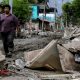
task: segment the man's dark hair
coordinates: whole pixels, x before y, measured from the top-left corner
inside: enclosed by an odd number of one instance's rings
[[[11,8],[10,5],[7,4],[3,6],[5,7],[3,8],[8,7],[10,11]]]

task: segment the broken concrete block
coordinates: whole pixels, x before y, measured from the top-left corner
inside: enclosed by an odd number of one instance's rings
[[[75,33],[75,34],[80,33],[80,28],[78,28],[76,32]]]
[[[68,39],[72,37],[74,33],[79,29],[77,28],[72,29],[74,30],[69,29],[65,29],[63,38],[68,38]]]
[[[36,68],[43,67],[47,64],[49,66],[55,69],[60,71],[61,70],[62,70],[60,62],[59,54],[57,48],[57,40],[52,40],[44,49],[40,50],[33,51],[29,52],[25,52],[24,55],[26,62],[26,66],[30,68]],[[30,56],[30,54],[31,54],[31,55]],[[33,58],[33,56],[34,56],[34,57]]]
[[[78,29],[79,28],[77,28],[73,30],[69,36],[71,37]]]
[[[80,33],[76,33],[78,34],[73,34],[73,37],[77,37],[80,36]]]
[[[75,62],[75,58],[73,54],[68,51],[68,50],[63,47],[59,45],[57,45],[57,47],[59,51],[60,60],[63,71],[66,72],[76,71],[80,71],[80,64],[79,64]]]
[[[73,49],[75,51],[80,50],[80,43],[79,45],[80,41],[80,38],[76,38],[66,44],[61,44],[68,50]]]
[[[39,53],[42,49],[38,49],[40,50],[36,50],[28,52],[24,52],[24,56],[26,63],[27,66],[29,66],[29,65],[33,60]]]

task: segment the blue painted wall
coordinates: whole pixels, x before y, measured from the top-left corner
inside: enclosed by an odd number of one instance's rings
[[[34,5],[36,6],[32,6],[32,17],[30,17],[34,20],[38,18],[38,6]]]

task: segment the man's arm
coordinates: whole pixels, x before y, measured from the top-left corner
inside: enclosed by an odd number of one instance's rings
[[[18,19],[15,15],[13,19],[14,21],[14,27],[17,27],[18,25]]]

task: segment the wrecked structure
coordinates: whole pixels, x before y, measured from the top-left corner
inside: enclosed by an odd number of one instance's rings
[[[79,73],[80,69],[80,65],[79,63],[80,61],[79,56],[79,52],[80,48],[78,47],[80,47],[79,42],[79,37],[77,38],[75,37],[79,36],[79,29],[75,29],[72,31],[68,32],[68,36],[65,32],[64,34],[66,34],[66,38],[65,36],[60,40],[52,40],[45,48],[38,50],[28,52],[24,52],[25,62],[26,60],[26,66],[33,69],[41,67],[47,67],[53,70],[59,71],[60,70],[64,72],[68,72],[73,73],[78,71]]]
[[[38,67],[36,68],[41,67],[45,67],[50,66],[54,71],[56,69],[60,71],[61,70],[61,66],[58,52],[57,47],[57,40],[53,40],[43,49],[39,50],[26,53],[27,52],[24,53],[26,61],[27,61],[26,66],[31,67],[29,68],[33,68]]]
[[[44,80],[48,79],[46,77],[50,78],[51,79],[50,77],[53,77],[53,79],[57,79],[58,80],[58,78],[62,77],[63,78],[64,76],[68,78],[71,78],[69,79],[60,79],[63,80],[73,80],[72,76],[73,76],[75,75],[71,74],[70,73],[72,73],[76,74],[75,77],[77,74],[78,73],[80,72],[79,53],[79,39],[80,41],[79,34],[79,29],[74,29],[68,33],[68,36],[67,33],[65,38],[63,35],[63,38],[59,39],[52,40],[48,45],[43,48],[31,51],[30,52],[24,51],[25,67],[29,68],[30,69],[34,69],[32,70],[36,69],[43,68],[43,67],[48,69],[49,70],[53,71],[56,74],[54,75],[55,74],[48,75],[51,73],[46,74],[42,75],[44,74],[37,74],[41,77],[39,78],[45,78]],[[21,67],[19,66],[22,66],[20,65],[24,63],[20,60],[18,59],[16,60],[21,62],[17,64],[21,64],[16,66]],[[62,72],[57,74],[56,73],[56,72]],[[78,74],[77,78],[78,76],[78,79],[80,75]],[[79,35],[74,37],[75,36],[72,35]],[[64,73],[69,73],[65,75]],[[23,67],[21,70],[24,69]],[[77,54],[77,58],[76,56]]]

